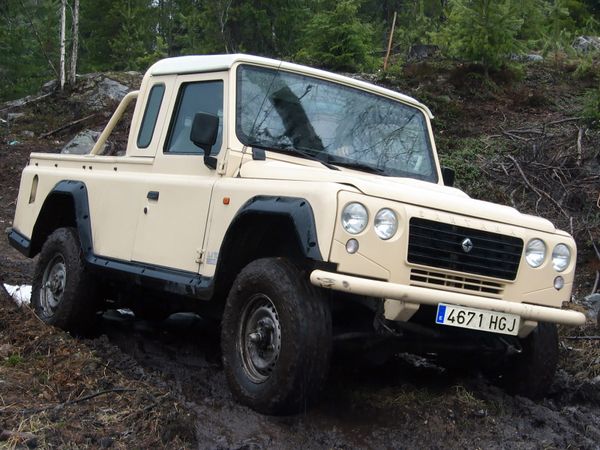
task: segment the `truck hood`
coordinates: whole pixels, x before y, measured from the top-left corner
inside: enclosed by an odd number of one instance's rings
[[[515,209],[510,207],[473,199],[458,189],[423,181],[405,178],[391,178],[342,168],[338,171],[328,169],[324,167],[310,167],[281,161],[268,160],[264,161],[248,161],[241,167],[240,176],[244,178],[298,181],[331,182],[352,186],[367,195],[441,211],[458,214],[464,216],[489,220],[494,222],[517,226],[550,233],[556,233],[555,227],[547,220],[534,216],[520,213]]]

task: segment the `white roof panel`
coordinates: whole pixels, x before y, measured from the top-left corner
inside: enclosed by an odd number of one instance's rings
[[[276,68],[293,72],[298,72],[342,83],[396,98],[407,103],[417,106],[425,110],[432,119],[433,115],[427,107],[411,97],[373,84],[341,75],[301,65],[268,58],[244,54],[229,54],[225,55],[194,55],[169,58],[158,61],[148,69],[148,73],[152,76],[213,72],[230,70],[235,63],[247,63]]]

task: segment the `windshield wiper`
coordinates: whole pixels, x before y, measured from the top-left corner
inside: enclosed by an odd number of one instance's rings
[[[285,153],[292,155],[297,154],[301,155],[306,158],[320,163],[329,169],[339,171],[340,169],[334,165],[330,164],[319,157],[313,154],[295,147],[290,146],[286,147],[267,147],[259,145],[253,145],[256,147],[262,148],[266,150]]]
[[[363,163],[352,161],[345,161],[329,160],[334,164],[338,166],[354,169],[371,173],[376,174],[385,174],[385,170],[372,166]]]

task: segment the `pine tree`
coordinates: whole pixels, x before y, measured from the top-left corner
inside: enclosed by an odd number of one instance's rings
[[[5,100],[18,98],[36,91],[45,81],[58,76],[58,27],[57,2],[52,0],[6,0],[0,3],[0,70],[0,99]]]
[[[450,0],[449,7],[450,8],[447,23],[439,36],[451,55],[482,63],[486,70],[502,66],[509,55],[518,52],[522,47],[522,43],[516,39],[524,21],[520,16],[516,1],[512,0]]]
[[[156,20],[151,0],[120,0],[115,2],[109,15],[115,18],[120,25],[119,32],[108,41],[111,51],[112,68],[118,70],[145,70],[148,63],[146,58],[148,54],[153,53],[157,42],[155,38]]]
[[[526,46],[533,48],[539,48],[544,36],[546,17],[545,13],[547,8],[548,0],[522,0],[515,5],[521,19],[523,20],[523,24],[517,36],[519,40],[523,41]]]
[[[335,70],[350,71],[362,70],[373,65],[373,59],[370,53],[373,46],[373,30],[370,24],[362,22],[358,16],[358,5],[356,1],[350,0],[343,0],[337,4],[333,10],[317,13],[307,25],[306,30],[303,49],[297,54],[297,58],[310,64],[326,67]]]

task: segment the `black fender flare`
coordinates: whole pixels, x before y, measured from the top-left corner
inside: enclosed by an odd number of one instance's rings
[[[223,262],[223,256],[234,240],[236,232],[240,224],[249,216],[271,216],[284,217],[290,220],[294,227],[297,240],[304,257],[317,261],[323,261],[318,244],[316,225],[312,208],[310,204],[306,199],[298,197],[272,196],[255,196],[246,201],[238,211],[229,225],[221,245],[217,264],[216,273],[220,273]]]
[[[76,227],[78,232],[82,250],[86,258],[93,253],[93,242],[92,237],[88,195],[86,186],[82,181],[72,180],[62,180],[49,192],[45,199],[33,229],[32,236],[32,244],[34,244],[40,231],[40,218],[46,214],[45,210],[51,202],[53,197],[58,196],[67,196],[72,198],[74,209],[73,213]],[[30,245],[29,250],[32,254],[26,256],[34,256],[37,251],[37,245]]]

